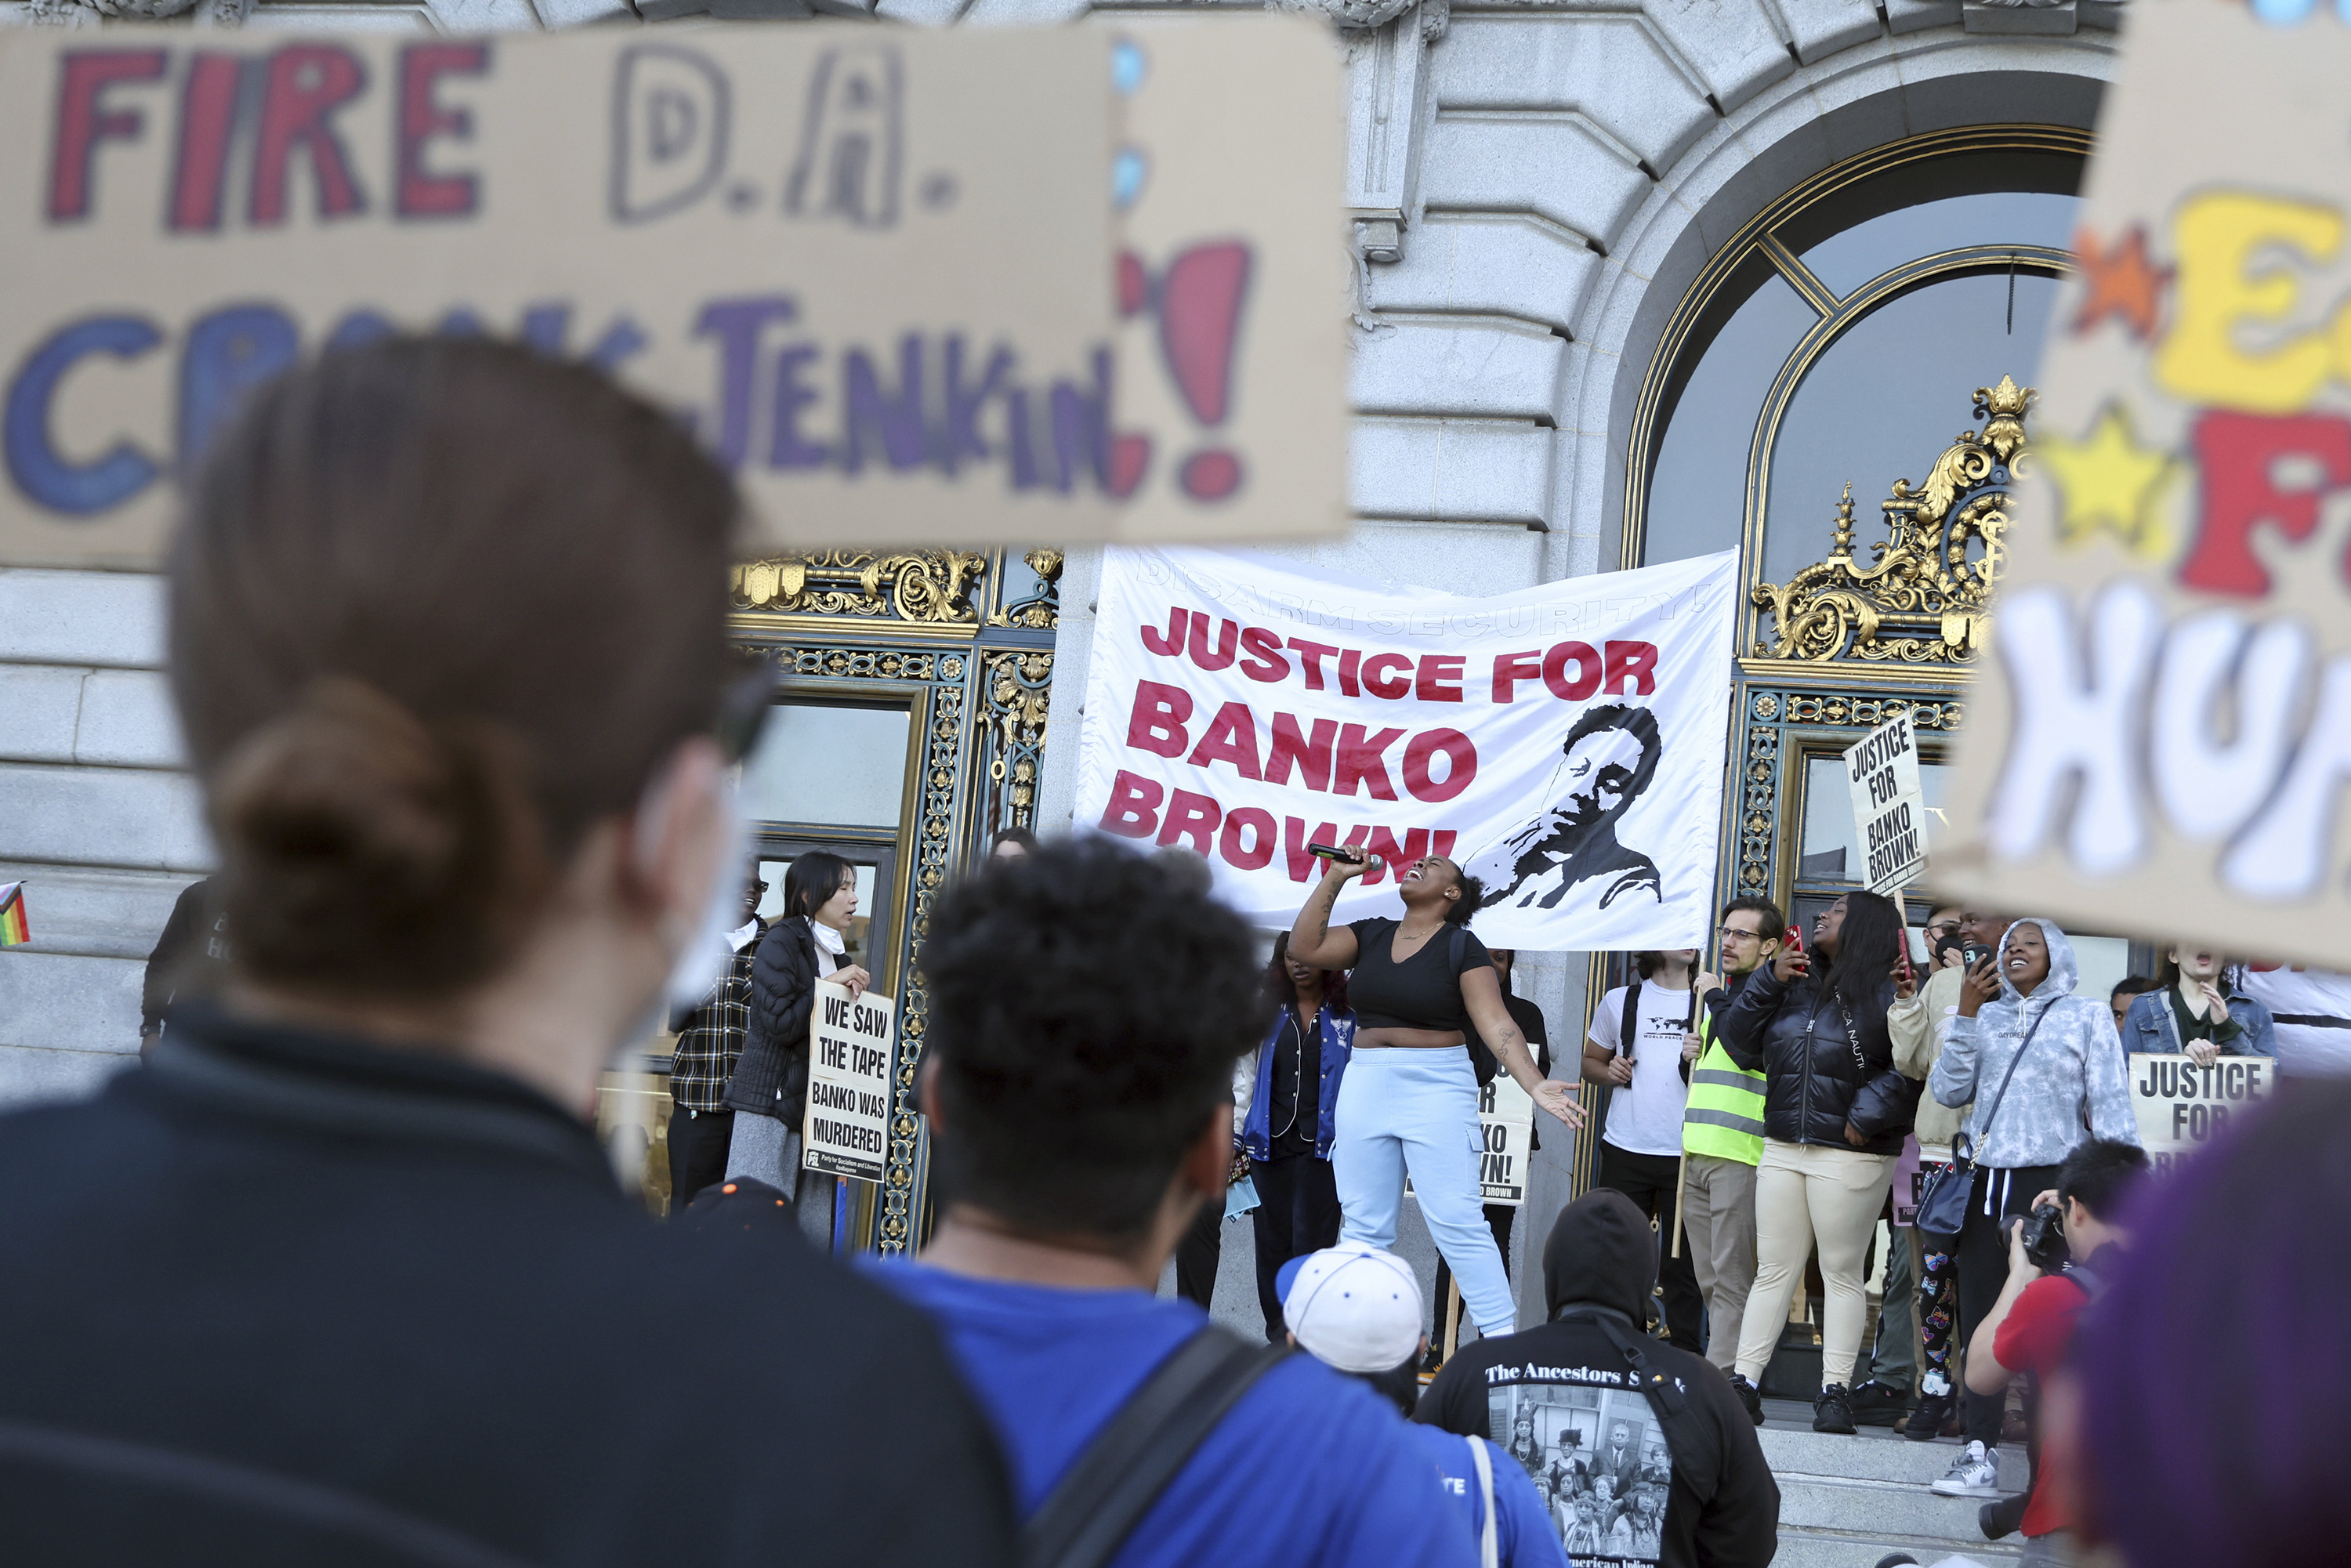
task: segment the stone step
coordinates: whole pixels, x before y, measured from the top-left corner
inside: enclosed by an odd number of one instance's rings
[[[1866,1427],[1849,1437],[1812,1432],[1809,1409],[1790,1403],[1766,1401],[1767,1424],[1758,1432],[1765,1456],[1775,1474],[1799,1473],[1846,1479],[1911,1483],[1923,1487],[1942,1477],[1962,1447],[1955,1438],[1913,1442],[1888,1428]],[[2023,1490],[2029,1479],[2029,1464],[2021,1444],[1997,1448],[2002,1489],[2011,1491]]]
[[[1985,1499],[1938,1496],[1925,1486],[1908,1481],[1855,1480],[1775,1469],[1781,1494],[1780,1521],[1782,1530],[1852,1531],[1971,1544],[1983,1542],[1977,1517]]]
[[[2005,1568],[2020,1560],[2021,1549],[2013,1537],[2009,1542],[1964,1544],[1926,1540],[1907,1540],[1860,1532],[1793,1531],[1782,1529],[1771,1568],[1874,1568],[1891,1552],[1907,1552],[1924,1568],[1930,1568],[1954,1558],[1987,1568]]]

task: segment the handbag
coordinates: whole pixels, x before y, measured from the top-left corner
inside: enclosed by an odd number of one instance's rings
[[[1973,1144],[1963,1129],[1954,1141],[1952,1162],[1929,1175],[1921,1185],[1915,1220],[1917,1230],[1941,1235],[1957,1235],[1964,1225],[1974,1170]],[[2010,1082],[2049,1009],[2043,1009],[2028,1029],[1981,1124],[1988,1131]]]

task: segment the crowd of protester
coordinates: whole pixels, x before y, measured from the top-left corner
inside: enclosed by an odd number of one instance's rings
[[[0,1387],[0,1516],[17,1563],[769,1563],[1761,1565],[1775,1553],[1781,1498],[1755,1431],[1794,1298],[1818,1258],[1821,1365],[1812,1425],[1964,1439],[1938,1492],[1983,1499],[1986,1534],[2023,1533],[2033,1563],[2109,1542],[2132,1567],[2329,1561],[2350,1511],[2318,1431],[2339,1400],[2331,1215],[2351,1158],[2351,1085],[2305,1085],[2168,1183],[2150,1180],[2126,1096],[2126,1051],[2275,1053],[2314,1077],[2351,1042],[2328,980],[2176,946],[2154,978],[2088,998],[2067,936],[2047,919],[1938,908],[1917,967],[1896,904],[1853,892],[1798,932],[1761,897],[1724,908],[1713,974],[1695,949],[1647,953],[1595,1009],[1573,1075],[1598,1091],[1592,1126],[1551,1064],[1542,1017],[1470,930],[1484,889],[1441,855],[1399,866],[1400,917],[1330,922],[1362,859],[1339,857],[1270,957],[1186,858],[1009,831],[933,905],[919,959],[929,1002],[914,1094],[929,1128],[936,1223],[915,1260],[831,1260],[832,1182],[799,1170],[809,1015],[820,979],[859,989],[853,868],[823,852],[792,862],[770,921],[726,783],[769,708],[771,674],[729,664],[721,585],[739,520],[733,486],[681,427],[599,375],[485,341],[388,342],[331,357],[259,392],[193,481],[170,579],[173,690],[223,864],[176,909],[152,963],[141,1066],[90,1100],[0,1121],[0,1171],[16,1171],[0,1249],[29,1288],[0,1294],[0,1343],[27,1348]],[[1473,1150],[1479,1085],[1503,1072],[1597,1148],[1598,1182],[1539,1236],[1542,1321],[1517,1329],[1508,1218],[1481,1204]],[[675,1025],[667,1224],[621,1191],[589,1115],[605,1063],[664,1014]],[[1406,1173],[1478,1333],[1439,1357],[1416,1274],[1392,1249]],[[1249,1180],[1262,1336],[1208,1320],[1220,1220]],[[1865,1276],[1906,1145],[1945,1200],[1897,1228],[1865,1380]],[[2005,1397],[2021,1379],[2032,1484],[2001,1496]],[[594,630],[557,643],[528,633],[592,598]]]

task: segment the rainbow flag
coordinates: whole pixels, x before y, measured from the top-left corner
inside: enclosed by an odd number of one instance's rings
[[[23,894],[24,883],[0,883],[0,948],[26,943],[31,939]]]

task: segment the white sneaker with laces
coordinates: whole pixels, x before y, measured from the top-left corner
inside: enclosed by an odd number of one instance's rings
[[[1999,1475],[1996,1453],[1980,1441],[1970,1441],[1944,1477],[1933,1482],[1931,1490],[1938,1494],[1955,1497],[1999,1498],[2002,1495],[1998,1485]]]

